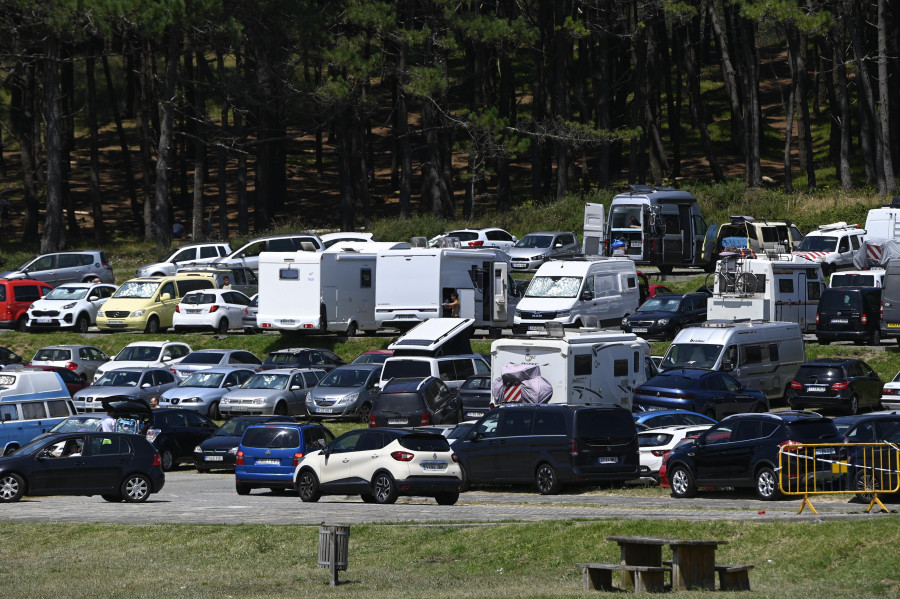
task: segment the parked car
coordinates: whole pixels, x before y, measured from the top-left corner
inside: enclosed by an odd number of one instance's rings
[[[674,410],[662,410],[656,409],[641,412],[637,412],[633,414],[636,423],[645,425],[648,429],[673,426],[714,424],[718,421],[705,415],[687,410],[678,409]]]
[[[22,357],[15,353],[11,350],[4,347],[0,347],[0,368],[8,366],[14,364],[18,364],[22,363]]]
[[[0,502],[16,502],[24,496],[71,495],[101,495],[105,500],[113,502],[124,501],[134,503],[146,501],[150,494],[160,492],[165,482],[159,454],[145,438],[127,434],[92,432],[73,432],[37,438],[21,448],[13,455],[0,458]]]
[[[535,272],[542,263],[553,258],[570,257],[580,252],[580,247],[573,232],[539,232],[529,233],[515,243],[507,252],[509,254],[511,270],[523,272]]]
[[[85,381],[91,381],[98,368],[109,361],[109,356],[97,347],[84,345],[56,345],[42,348],[37,351],[32,359],[26,366],[42,367],[47,366],[58,366],[72,371],[78,375]]]
[[[193,351],[171,367],[171,370],[179,380],[183,381],[194,373],[212,368],[225,367],[242,367],[257,370],[261,364],[261,360],[249,351],[237,349],[207,349]]]
[[[883,383],[878,374],[862,360],[851,358],[820,358],[801,365],[791,384],[789,403],[792,408],[797,410],[811,408],[842,411],[851,415],[857,414],[861,408],[879,409]]]
[[[855,224],[851,225],[843,221],[831,224],[821,225],[815,230],[808,233],[793,254],[814,262],[821,262],[823,274],[826,278],[838,268],[854,267],[854,256],[863,244],[866,236],[866,231]]]
[[[176,274],[178,267],[192,263],[208,263],[221,257],[227,256],[233,251],[227,242],[205,242],[184,245],[174,249],[169,255],[159,262],[145,265],[137,269],[135,277],[152,277],[171,276]]]
[[[461,406],[461,417],[465,419],[476,419],[481,417],[490,409],[492,398],[492,380],[489,374],[480,374],[468,377],[457,390]]]
[[[195,372],[179,383],[176,387],[168,389],[159,396],[159,407],[178,407],[196,411],[214,420],[222,419],[219,409],[219,403],[223,395],[231,390],[236,389],[254,374],[254,370],[246,368],[212,368]]]
[[[884,384],[881,396],[881,404],[884,409],[891,410],[895,410],[900,409],[900,371],[892,380]]]
[[[171,326],[175,308],[181,298],[192,291],[215,288],[214,282],[210,278],[176,275],[169,277],[153,277],[132,279],[122,284],[97,314],[96,325],[102,331],[126,330],[150,333],[161,333]]]
[[[434,377],[424,378],[396,378],[389,381],[381,390],[374,402],[369,418],[369,427],[401,427],[451,423],[460,422],[460,405],[458,396],[439,379]]]
[[[656,295],[648,299],[639,307],[635,313],[624,317],[621,326],[623,331],[636,334],[645,338],[672,339],[683,328],[691,326],[697,326],[706,321],[708,295],[701,293],[685,293],[687,294]]]
[[[743,412],[765,412],[769,410],[768,401],[764,393],[749,388],[727,373],[700,369],[675,369],[662,372],[634,390],[633,404],[645,408],[683,409],[703,414],[715,420],[720,420],[726,415]]]
[[[674,498],[695,497],[698,488],[745,487],[755,488],[757,496],[764,501],[780,498],[778,453],[782,444],[789,442],[814,444],[841,443],[842,437],[831,420],[816,413],[788,410],[763,414],[737,414],[728,417],[692,441],[673,449],[667,456],[667,474]],[[825,466],[825,462],[816,462],[822,477],[831,476],[831,465]]]
[[[346,362],[334,353],[328,350],[315,348],[287,348],[271,352],[262,363],[261,369],[265,370],[277,368],[312,368],[330,371],[335,368],[346,364]]]
[[[452,389],[456,389],[470,376],[477,374],[490,374],[490,361],[480,354],[443,354],[438,356],[424,355],[394,355],[385,360],[380,382],[382,389],[391,379],[400,378],[420,378],[428,376],[434,377],[439,379]]]
[[[819,344],[826,345],[833,341],[852,340],[858,345],[865,343],[876,346],[881,344],[880,326],[881,322],[881,288],[869,287],[842,287],[840,288],[826,288],[820,297],[816,316],[816,337]]]
[[[163,342],[151,341],[147,342],[134,342],[127,345],[107,363],[99,367],[94,375],[94,382],[107,372],[121,368],[169,368],[180,361],[192,351],[189,345],[181,342],[161,341]]]
[[[239,292],[249,297],[258,293],[258,279],[253,269],[241,264],[208,264],[204,265],[188,266],[178,268],[178,274],[196,277],[204,277],[214,281],[215,287]]]
[[[54,366],[38,366],[39,370],[54,372],[59,375],[71,396],[79,391],[88,387],[90,383],[74,372],[64,367]]]
[[[326,373],[323,369],[282,368],[256,373],[239,388],[228,392],[220,400],[219,409],[221,414],[226,417],[233,415],[306,415],[305,400],[310,389],[316,386]]]
[[[892,427],[883,427],[879,426],[878,441],[883,442],[884,446],[868,445],[848,446],[846,455],[848,483],[854,489],[858,491],[856,496],[859,501],[866,503],[872,502],[876,492],[882,497],[895,489],[900,488],[900,482],[897,467],[897,448],[900,444],[900,424],[896,424]],[[862,443],[861,438],[854,442]]]
[[[148,401],[152,397],[158,397],[165,391],[175,386],[176,382],[173,374],[168,370],[159,368],[124,368],[110,371],[103,375],[89,387],[76,393],[72,400],[78,412],[93,412],[104,411],[103,402],[117,396],[128,396]]]
[[[393,355],[393,350],[370,350],[362,353],[353,360],[351,364],[367,364],[372,363],[383,364],[387,359]]]
[[[643,304],[648,299],[658,295],[675,293],[672,289],[662,284],[652,283],[650,279],[646,274],[639,270],[637,270],[639,293],[639,304]],[[712,295],[711,289],[707,295]]]
[[[846,443],[869,443],[882,441],[886,433],[896,426],[900,424],[900,413],[890,411],[837,417],[833,419],[838,432],[842,434]]]
[[[295,418],[288,416],[242,416],[229,419],[208,438],[199,443],[194,449],[194,465],[198,472],[206,472],[213,469],[234,469],[236,456],[241,439],[246,428],[254,424],[261,424],[271,422],[296,423]]]
[[[258,272],[259,253],[265,252],[285,252],[308,251],[320,252],[324,249],[321,239],[313,233],[299,234],[292,233],[260,237],[251,240],[227,256],[214,260],[215,265],[241,265]]]
[[[91,283],[70,283],[54,288],[42,298],[33,302],[27,311],[28,320],[27,327],[28,331],[67,329],[80,333],[86,333],[90,326],[95,325],[97,312],[117,289],[114,285]]]
[[[0,277],[8,279],[19,278],[26,278],[44,282],[52,286],[56,286],[68,283],[89,282],[98,277],[102,283],[113,284],[115,279],[112,267],[102,250],[80,250],[51,253],[36,256],[16,269],[0,273]]]
[[[378,394],[377,386],[382,364],[351,364],[338,367],[327,374],[308,394],[306,400],[306,411],[311,417],[344,418],[353,418],[360,422],[368,423],[372,406]]]
[[[6,279],[0,278],[0,328],[12,328],[24,333],[27,329],[29,316],[27,311],[34,302],[39,300],[51,291],[53,287],[46,283],[31,279]]]
[[[255,424],[246,429],[238,447],[235,464],[235,489],[238,495],[247,495],[255,488],[266,487],[273,491],[294,490],[294,471],[305,455],[311,452],[322,449],[334,440],[334,435],[326,427],[317,424],[271,423]]]
[[[254,294],[250,300],[250,302],[242,311],[242,326],[245,333],[255,333],[260,331],[256,318],[259,310],[258,302],[259,298],[259,294]]]
[[[681,441],[688,436],[698,434],[709,429],[713,424],[705,424],[701,425],[686,425],[662,427],[639,432],[638,437],[640,457],[640,472],[642,478],[650,478],[658,483],[659,471],[663,462],[663,458]]]
[[[210,289],[190,293],[184,296],[179,304],[175,306],[175,312],[172,317],[173,328],[176,333],[191,330],[211,330],[223,335],[233,329],[243,329],[243,312],[251,303],[250,298],[238,291]]]
[[[460,468],[447,440],[441,435],[394,429],[356,429],[339,436],[325,448],[306,454],[296,468],[294,476],[296,490],[303,502],[315,502],[323,495],[359,494],[365,503],[393,504],[399,496],[433,496],[440,505],[452,505],[456,503],[463,482]],[[347,462],[355,464],[352,473],[346,466]]]
[[[459,229],[450,231],[430,240],[427,244],[431,247],[436,247],[448,240],[454,238],[458,239],[462,248],[498,248],[508,253],[518,240],[515,236],[502,229],[489,227],[490,228],[472,229]]]

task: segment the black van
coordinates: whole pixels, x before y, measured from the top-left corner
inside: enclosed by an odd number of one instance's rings
[[[819,300],[816,319],[816,336],[819,343],[825,345],[833,341],[851,340],[860,345],[867,342],[871,345],[880,345],[881,339],[880,325],[881,321],[880,313],[882,289],[861,287],[825,288]]]
[[[494,483],[534,483],[541,494],[554,494],[559,492],[563,484],[595,484],[603,482],[621,482],[639,477],[639,454],[637,430],[631,412],[616,406],[583,406],[532,404],[507,404],[491,411],[479,420],[465,437],[452,445],[462,465],[466,485]]]

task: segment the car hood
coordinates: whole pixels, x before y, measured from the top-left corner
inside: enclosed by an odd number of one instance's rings
[[[200,445],[203,450],[215,450],[219,449],[226,450],[237,447],[240,444],[241,436],[225,435],[219,436],[212,436],[204,440]]]
[[[136,392],[144,391],[135,387],[123,386],[108,386],[98,387],[92,386],[79,391],[73,396],[73,400],[77,401],[88,396],[92,397],[111,398],[117,396],[125,396],[130,397]]]
[[[161,394],[160,398],[163,402],[175,398],[182,399],[196,397],[207,399],[219,398],[227,392],[228,388],[213,388],[191,387],[174,387]]]
[[[565,298],[545,298],[525,297],[518,302],[517,309],[521,312],[542,312],[568,310],[572,309],[578,299],[577,297]]]
[[[126,311],[130,314],[137,310],[144,309],[148,309],[162,304],[152,298],[119,298],[111,297],[103,306],[103,311]]]
[[[654,320],[662,318],[673,318],[678,316],[679,312],[667,311],[638,311],[628,317],[628,321],[639,320],[648,320],[652,319]]]
[[[174,360],[166,362],[154,361],[110,361],[101,365],[97,372],[102,374],[116,369],[129,368],[166,368],[178,362]]]
[[[545,256],[550,254],[550,248],[521,248],[513,247],[508,250],[509,259],[528,259],[534,256]]]
[[[271,397],[288,391],[283,389],[279,390],[265,389],[241,389],[226,393],[223,397],[223,399],[247,399]]]
[[[356,386],[354,387],[335,387],[319,388],[317,387],[310,390],[308,397],[318,399],[326,399],[343,397],[349,394],[363,392],[366,388],[363,386]]]

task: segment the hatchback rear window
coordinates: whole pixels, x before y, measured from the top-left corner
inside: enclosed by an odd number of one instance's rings
[[[842,292],[838,291],[830,291],[826,290],[822,296],[819,303],[819,311],[861,310],[861,295],[858,293],[847,291]]]
[[[280,448],[295,448],[300,446],[299,430],[291,428],[267,427],[265,428],[251,428],[246,431],[242,440],[241,444],[246,447],[275,449]]]
[[[282,353],[272,353],[266,358],[265,363],[268,364],[276,364],[280,365],[287,364],[296,364],[306,366],[310,364],[308,355],[304,354]]]
[[[431,375],[431,368],[429,362],[420,360],[390,360],[385,362],[381,377],[385,380],[393,378],[423,378]]]
[[[414,451],[441,452],[450,452],[450,446],[448,440],[442,436],[436,435],[417,435],[413,434],[399,437],[398,441],[401,446],[407,449]]]
[[[376,410],[384,412],[405,412],[425,409],[423,398],[419,393],[383,393],[377,398],[376,405]]]
[[[787,433],[790,440],[809,443],[818,442],[833,442],[835,437],[840,436],[833,422],[826,420],[815,420],[810,422],[795,422],[787,424]]]
[[[187,356],[179,363],[184,364],[219,364],[225,354],[217,353],[195,353]]]
[[[625,410],[594,410],[584,410],[576,412],[576,432],[578,437],[591,438],[613,438],[631,437],[636,435],[636,427],[632,414]]]
[[[842,378],[844,377],[841,367],[825,366],[801,366],[797,374],[797,379],[807,379],[816,378],[824,380],[830,380]]]

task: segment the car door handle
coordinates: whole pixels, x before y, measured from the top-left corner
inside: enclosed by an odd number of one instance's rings
[[[348,458],[343,458],[342,461],[342,463],[349,463],[350,461],[350,459]]]
[[[381,456],[380,455],[376,453],[377,454],[373,454],[369,457],[371,457],[371,459],[377,459]]]

